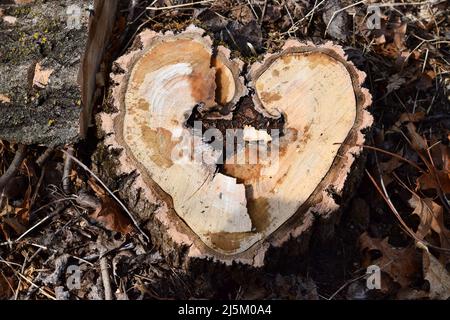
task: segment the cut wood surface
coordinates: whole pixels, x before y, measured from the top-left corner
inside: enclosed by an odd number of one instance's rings
[[[248,84],[244,86],[244,64],[237,59],[231,60],[229,51],[222,47],[215,49],[210,38],[200,29],[192,26],[180,34],[144,31],[137,38],[141,45],[116,61],[119,71],[113,74],[112,98],[118,112],[111,114],[105,113],[100,116],[102,129],[106,134],[106,145],[124,150],[120,156],[119,172],[129,173],[137,169],[139,174],[132,188],[142,191],[147,200],[159,203],[160,207],[155,216],[173,242],[190,247],[188,256],[209,257],[227,262],[238,261],[261,266],[268,247],[280,245],[291,237],[296,237],[312,226],[313,214],[328,215],[338,210],[332,195],[341,195],[352,165],[365,140],[361,130],[370,126],[372,119],[365,109],[370,103],[370,95],[361,86],[365,76],[347,61],[343,49],[330,43],[318,46],[293,40],[287,41],[281,52],[265,56],[263,60],[248,67],[247,78]],[[220,121],[231,118],[241,98],[250,92],[255,109],[269,119],[283,117],[284,125],[279,135],[272,132],[243,126],[244,143],[236,146],[232,154],[201,136],[202,131],[191,127],[188,120],[197,109],[203,117]],[[231,143],[226,135],[222,142]],[[251,157],[257,153],[256,163]]]

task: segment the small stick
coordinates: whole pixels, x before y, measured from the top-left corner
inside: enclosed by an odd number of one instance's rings
[[[258,15],[256,13],[256,11],[255,11],[253,6],[250,0],[247,0],[247,2],[249,6],[250,7],[253,14],[257,20],[259,19]]]
[[[259,24],[262,25],[264,17],[266,13],[267,7],[267,0],[265,0],[262,11],[261,16],[259,20]]]
[[[36,164],[40,167],[41,167],[45,164],[48,159],[52,154],[53,152],[53,148],[50,148],[50,147],[46,149],[44,153],[40,155],[36,161]]]
[[[50,251],[56,253],[58,253],[58,250],[50,248],[38,244],[32,243],[28,243],[32,246],[39,248],[38,250],[45,250]],[[71,257],[83,263],[85,263],[91,266],[92,268],[94,265],[94,264],[80,257],[74,255],[68,254]]]
[[[311,22],[312,16],[313,16],[316,9],[322,5],[325,1],[326,0],[321,0],[320,3],[314,5],[314,6],[304,17],[299,20],[292,26],[290,28],[287,32],[283,33],[284,34],[288,33],[289,35],[291,31],[292,32],[296,32],[298,29],[298,27],[297,26],[303,22],[306,19],[311,16],[310,20]]]
[[[19,272],[15,271],[17,274],[19,276],[27,282],[32,286],[38,289],[40,293],[41,293],[48,298],[52,300],[56,300],[56,297],[52,296],[51,294],[47,293],[45,289],[42,288],[33,282],[25,276]]]
[[[387,7],[406,6],[419,6],[424,5],[431,4],[431,1],[428,0],[428,1],[417,2],[405,3],[398,2],[394,3],[384,3],[376,4],[373,6],[382,7]],[[443,2],[442,0],[441,2]]]
[[[210,3],[216,0],[203,0],[201,1],[197,1],[197,2],[181,4],[169,6],[163,7],[147,7],[146,9],[154,11],[164,10],[169,9],[173,9],[185,7],[191,6],[199,4]]]
[[[9,262],[4,259],[0,256],[0,262],[2,262],[6,264],[14,273],[17,277],[19,277],[23,279],[27,282],[32,286],[36,288],[44,295],[48,298],[54,300],[56,300],[56,298],[50,294],[46,292],[46,290],[37,285],[21,273],[15,270],[11,265],[12,263]],[[21,265],[18,266],[22,267]]]
[[[387,192],[381,174],[380,177],[381,188],[366,168],[365,172],[368,176],[378,192],[382,197],[397,219],[401,225],[400,227],[415,240],[416,244],[420,244],[429,248],[434,248],[432,249],[438,250],[442,252],[450,253],[450,250],[445,248],[436,246],[418,237],[415,232],[408,227],[393,204]]]
[[[26,155],[27,146],[22,144],[19,144],[18,149],[16,153],[12,162],[5,173],[0,177],[0,190],[2,190],[5,186],[8,181],[13,177],[19,168]]]
[[[32,208],[34,204],[38,194],[44,178],[46,170],[46,166],[43,166],[41,172],[39,179],[32,197],[31,198],[30,204],[30,208]]]
[[[62,179],[63,189],[66,194],[70,194],[72,190],[71,185],[70,179],[70,175],[72,170],[73,163],[72,158],[74,151],[73,147],[71,145],[67,150],[67,156],[65,160],[64,166],[63,175]]]
[[[362,275],[357,277],[353,279],[351,279],[347,281],[336,291],[328,298],[324,297],[325,299],[330,301],[334,299],[334,297],[346,287],[350,284],[361,279],[368,277],[368,274],[364,274]],[[387,263],[380,267],[380,270],[382,270],[394,262],[394,260],[391,260],[387,262]]]
[[[424,73],[426,66],[426,65],[428,58],[429,53],[429,49],[426,49],[426,52],[423,65],[422,68],[422,73]]]
[[[128,209],[119,199],[106,185],[103,181],[84,164],[79,160],[73,156],[68,154],[66,151],[63,150],[61,151],[70,157],[80,166],[85,170],[91,174],[102,186],[117,202],[124,210],[128,215],[137,229],[142,235],[148,243],[150,241],[149,237],[145,233],[140,227],[138,222],[134,216]]]
[[[105,251],[101,250],[104,252],[101,252],[100,265],[102,279],[104,290],[105,296],[105,300],[113,300],[110,277],[109,272],[108,261],[106,255],[104,255]]]
[[[415,163],[395,153],[379,148],[367,145],[356,144],[356,146],[376,151],[389,155],[405,162],[409,164],[421,172],[426,172],[421,168]]]
[[[42,224],[46,221],[54,217],[59,214],[68,206],[63,204],[58,207],[60,208],[55,209],[55,211],[50,214],[35,224],[27,230],[14,241],[14,242],[18,242],[21,240],[32,231]]]

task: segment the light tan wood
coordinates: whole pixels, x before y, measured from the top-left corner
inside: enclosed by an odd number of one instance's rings
[[[278,161],[270,161],[266,164],[260,165],[256,174],[248,175],[249,165],[228,165],[225,170],[238,178],[248,187],[248,212],[258,233],[264,237],[270,234],[295,213],[310,196],[329,171],[341,145],[345,141],[356,120],[356,100],[351,77],[345,66],[324,52],[312,50],[300,53],[294,52],[285,52],[276,59],[261,65],[255,65],[250,72],[253,79],[251,84],[255,89],[255,104],[265,115],[274,117],[285,116],[285,131],[289,133],[276,141],[272,141],[272,146],[277,143],[280,157]],[[285,48],[301,46],[301,43],[291,41]]]
[[[177,36],[154,37],[132,70],[125,96],[125,109],[123,125],[123,133],[124,141],[137,161],[142,164],[154,181],[172,198],[175,211],[203,241],[208,242],[211,234],[221,233],[250,232],[252,227],[246,208],[245,185],[235,183],[237,179],[215,172],[217,159],[221,155],[198,137],[193,136],[192,130],[187,129],[185,123],[196,105],[200,104],[207,110],[215,106],[216,84],[216,70],[211,67],[212,51],[210,38],[203,37],[201,31],[193,28]],[[226,83],[227,93],[224,97],[224,105],[233,99],[238,90],[231,72],[220,58],[225,58],[225,55],[216,58],[223,77],[219,82]],[[176,159],[184,146],[190,146],[194,141],[204,153],[195,155],[210,159],[209,163],[205,163],[193,157]]]
[[[249,91],[243,84],[242,61],[229,59],[229,50],[220,47],[214,55],[211,41],[200,28],[191,27],[179,34],[158,34],[151,31],[140,33],[142,48],[131,52],[117,61],[125,73],[112,76],[118,85],[113,91],[113,98],[119,110],[115,115],[103,114],[101,120],[109,145],[125,148],[126,152],[121,159],[121,171],[130,172],[136,167],[141,175],[135,183],[135,188],[144,188],[149,199],[163,199],[165,208],[158,211],[157,218],[175,243],[189,244],[189,256],[210,257],[228,262],[239,261],[256,265],[261,264],[269,245],[279,245],[311,227],[312,213],[330,214],[338,208],[329,191],[341,193],[355,157],[360,152],[364,137],[360,130],[371,125],[371,118],[365,109],[370,103],[370,95],[361,86],[365,76],[347,61],[342,49],[329,43],[321,46],[289,41],[279,53],[266,56],[262,62],[253,64],[247,75]],[[285,123],[281,137],[250,127],[244,128],[245,147],[235,150],[235,156],[247,157],[247,162],[239,164],[228,161],[220,174],[217,170],[221,151],[202,141],[201,136],[187,127],[186,122],[196,105],[207,118],[221,110],[223,115],[234,109],[240,98],[252,91],[256,109],[268,117],[284,117]],[[203,151],[203,163],[196,156],[180,157],[183,151],[193,145]],[[256,164],[249,164],[248,156],[259,148],[266,149]],[[171,213],[171,208],[186,226],[182,227]]]

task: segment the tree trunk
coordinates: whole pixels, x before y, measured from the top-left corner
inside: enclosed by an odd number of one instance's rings
[[[262,61],[246,66],[237,59],[230,59],[230,52],[222,47],[214,48],[210,39],[201,29],[192,26],[177,35],[170,33],[162,34],[147,30],[138,35],[132,50],[114,62],[109,100],[115,111],[97,116],[105,145],[93,158],[101,175],[118,187],[129,208],[145,223],[154,243],[177,264],[189,265],[193,261],[209,259],[227,264],[241,263],[258,267],[268,263],[273,248],[289,248],[289,240],[295,241],[299,253],[307,247],[316,220],[333,221],[361,173],[355,160],[361,153],[364,136],[361,130],[370,126],[373,120],[366,109],[371,99],[367,90],[361,87],[365,75],[348,62],[341,47],[329,43],[318,45],[289,40],[280,52],[266,55]]]

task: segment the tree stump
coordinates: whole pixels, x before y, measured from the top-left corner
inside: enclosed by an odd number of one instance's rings
[[[239,263],[262,267],[269,248],[282,246],[286,241],[310,233],[316,216],[331,216],[340,209],[334,198],[343,195],[344,187],[359,170],[353,170],[352,165],[361,152],[364,141],[362,130],[371,126],[372,118],[366,109],[372,101],[368,91],[361,87],[365,75],[348,62],[342,49],[331,43],[319,45],[289,39],[280,52],[266,55],[261,62],[250,65],[245,73],[244,63],[237,59],[231,59],[229,50],[222,47],[214,48],[211,40],[201,29],[191,26],[179,34],[144,31],[137,37],[131,50],[114,63],[110,100],[116,111],[98,115],[108,151],[114,155],[113,166],[117,176],[124,180],[122,195],[131,209],[145,222],[155,244],[180,263],[187,263],[193,259],[210,259],[228,264]],[[251,104],[259,122],[251,125],[242,124],[241,130],[207,129],[204,122],[215,123],[217,128],[227,128],[243,101]],[[278,121],[278,126],[264,125]]]
[[[73,1],[38,1],[14,1],[14,4],[0,5],[0,139],[27,144],[41,144],[54,147],[77,141],[80,136],[84,136],[89,125],[95,89],[99,87],[97,73],[116,18],[117,0]]]

